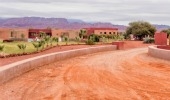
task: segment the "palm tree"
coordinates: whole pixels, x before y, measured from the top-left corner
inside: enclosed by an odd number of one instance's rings
[[[79,35],[79,36],[81,39],[85,36],[86,30],[81,29]]]

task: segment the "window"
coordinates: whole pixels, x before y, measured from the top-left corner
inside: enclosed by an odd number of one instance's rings
[[[99,33],[102,34],[102,32]]]
[[[109,34],[112,34],[110,31]]]
[[[115,34],[115,32],[112,33]]]
[[[106,32],[103,33],[106,34]]]

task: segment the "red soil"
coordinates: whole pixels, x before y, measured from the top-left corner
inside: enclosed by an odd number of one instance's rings
[[[112,51],[93,54],[69,59],[44,66],[31,71],[4,84],[0,85],[0,100],[62,100],[116,100],[114,99],[122,100],[126,99],[127,100],[163,100],[170,100],[170,62],[165,60],[154,58],[147,55],[147,48],[135,48],[138,47],[147,47],[140,42],[126,42],[125,46],[126,50]],[[127,48],[126,45],[130,45]],[[129,49],[133,47],[135,49]]]

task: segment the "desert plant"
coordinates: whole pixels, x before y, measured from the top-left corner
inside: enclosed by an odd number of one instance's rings
[[[101,36],[100,41],[103,43],[107,42],[107,38],[105,36]]]
[[[154,43],[154,41],[155,43],[154,38],[147,37],[143,39],[143,43]]]
[[[40,32],[40,34],[39,32],[40,36],[42,39],[46,37],[47,36],[45,32]]]
[[[36,42],[32,43],[33,45],[37,50],[38,53],[38,49],[42,46],[42,44],[39,40],[39,42]]]
[[[57,37],[53,37],[52,40],[58,44],[56,45],[60,45],[57,43],[59,42],[59,38]]]
[[[81,38],[77,37],[75,39],[78,45],[80,43],[80,39]]]
[[[122,35],[118,35],[117,38],[119,41],[123,41],[125,37]]]
[[[87,39],[86,44],[90,45],[94,45],[95,43],[95,41],[94,36],[91,36]]]
[[[23,51],[23,53],[25,53],[26,45],[27,44],[19,44],[17,45],[19,49]]]
[[[26,35],[22,33],[21,36],[21,38],[24,42],[25,36]]]
[[[47,45],[47,48],[49,46],[50,38],[50,36],[45,36],[44,39]]]
[[[4,45],[0,45],[0,52],[2,52],[3,51],[5,46]]]
[[[41,44],[43,50],[45,45],[45,40],[42,40],[38,42]]]
[[[66,45],[68,45],[69,39],[66,35],[64,38],[64,40],[66,43]]]

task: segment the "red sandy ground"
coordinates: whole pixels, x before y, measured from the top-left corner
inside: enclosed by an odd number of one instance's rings
[[[145,47],[148,45],[144,45],[140,42],[125,42],[125,50],[113,51],[98,53],[69,59],[44,66],[31,71],[4,84],[0,85],[0,100],[116,100],[134,100],[170,100],[170,62],[163,60],[151,57],[147,55],[147,48],[135,48],[138,47]],[[135,49],[129,49],[133,47]]]

